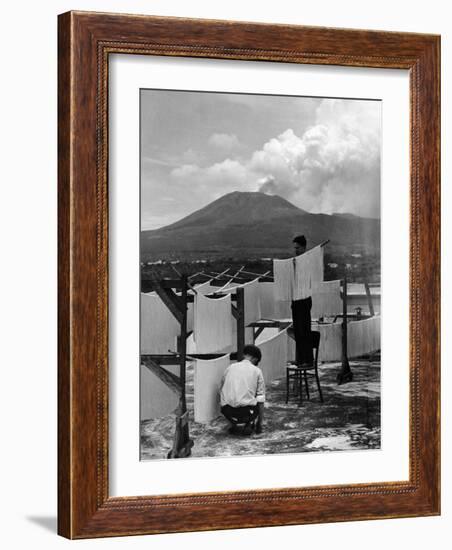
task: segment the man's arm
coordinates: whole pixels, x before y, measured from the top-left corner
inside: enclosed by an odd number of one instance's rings
[[[259,368],[259,372],[257,380],[257,385],[256,394],[255,396],[258,403],[264,403],[265,401],[265,384],[262,372],[261,372]]]
[[[258,410],[258,415],[256,423],[256,433],[259,434],[262,432],[263,426],[264,413],[265,391],[265,381],[262,372],[259,368],[259,373],[258,375],[256,397]]]
[[[223,372],[223,376],[221,377],[221,381],[220,388],[222,388],[225,380],[226,380],[226,376],[228,373],[229,367],[226,367],[225,371]]]
[[[224,372],[222,376],[219,388],[221,392],[221,388],[222,389],[229,369],[229,367],[227,367]]]

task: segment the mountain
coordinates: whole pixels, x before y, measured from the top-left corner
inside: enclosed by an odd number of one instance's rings
[[[274,219],[303,214],[308,213],[297,207],[281,197],[276,195],[271,196],[258,192],[232,192],[219,198],[203,208],[198,210],[178,221],[161,229],[167,230],[171,230],[176,228],[218,225],[238,225],[263,222],[264,216],[268,219]]]
[[[293,235],[304,234],[308,241],[308,248],[328,239],[333,246],[361,246],[373,249],[380,249],[380,221],[351,215],[337,214],[311,214],[297,207],[282,197],[275,195],[271,196],[258,192],[233,192],[223,196],[197,211],[172,224],[156,230],[141,231],[141,256],[143,261],[160,257],[179,257],[215,254],[239,255],[243,254],[262,255],[266,252],[287,254]]]
[[[355,214],[347,213],[333,213],[332,215],[344,218],[351,219],[357,219],[360,217],[356,215]]]

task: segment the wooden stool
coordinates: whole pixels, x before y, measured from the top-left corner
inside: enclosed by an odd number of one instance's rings
[[[299,400],[301,405],[303,399],[302,395],[303,387],[303,380],[304,380],[308,401],[310,398],[308,380],[308,376],[315,376],[321,403],[324,403],[318,372],[318,356],[320,341],[320,332],[316,331],[312,331],[311,334],[312,347],[315,351],[314,356],[314,361],[312,365],[295,365],[286,367],[286,403],[288,403],[290,394],[290,385],[292,381],[294,388],[298,388]]]

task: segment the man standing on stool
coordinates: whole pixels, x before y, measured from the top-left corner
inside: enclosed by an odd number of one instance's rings
[[[232,424],[229,433],[238,433],[237,424],[245,424],[242,434],[250,436],[254,428],[256,433],[260,434],[262,430],[265,396],[265,385],[262,371],[257,366],[262,356],[261,350],[256,345],[246,345],[243,350],[244,360],[231,364],[225,371],[222,380],[220,390],[221,412]]]
[[[291,305],[292,313],[293,327],[296,345],[296,362],[298,366],[308,366],[313,364],[312,338],[311,335],[311,317],[312,299],[310,296],[306,298],[292,301]],[[293,240],[295,256],[300,256],[306,252],[306,238],[302,235],[298,235]]]

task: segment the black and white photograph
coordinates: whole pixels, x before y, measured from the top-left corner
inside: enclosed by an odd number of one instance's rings
[[[346,98],[302,97],[175,90],[141,89],[140,94],[141,155],[140,300],[140,460],[195,457],[216,457],[380,449],[380,221],[381,101]]]
[[[307,545],[319,550],[379,550],[399,543],[414,550],[450,548],[452,529],[452,406],[452,371],[447,365],[452,349],[452,207],[451,102],[447,100],[452,78],[452,20],[447,2],[399,3],[387,0],[374,4],[345,0],[256,2],[51,0],[44,3],[11,2],[3,4],[4,84],[0,89],[5,154],[2,159],[2,367],[2,537],[4,548],[60,550],[81,543],[84,549],[168,550],[168,544],[188,550],[266,550]]]

